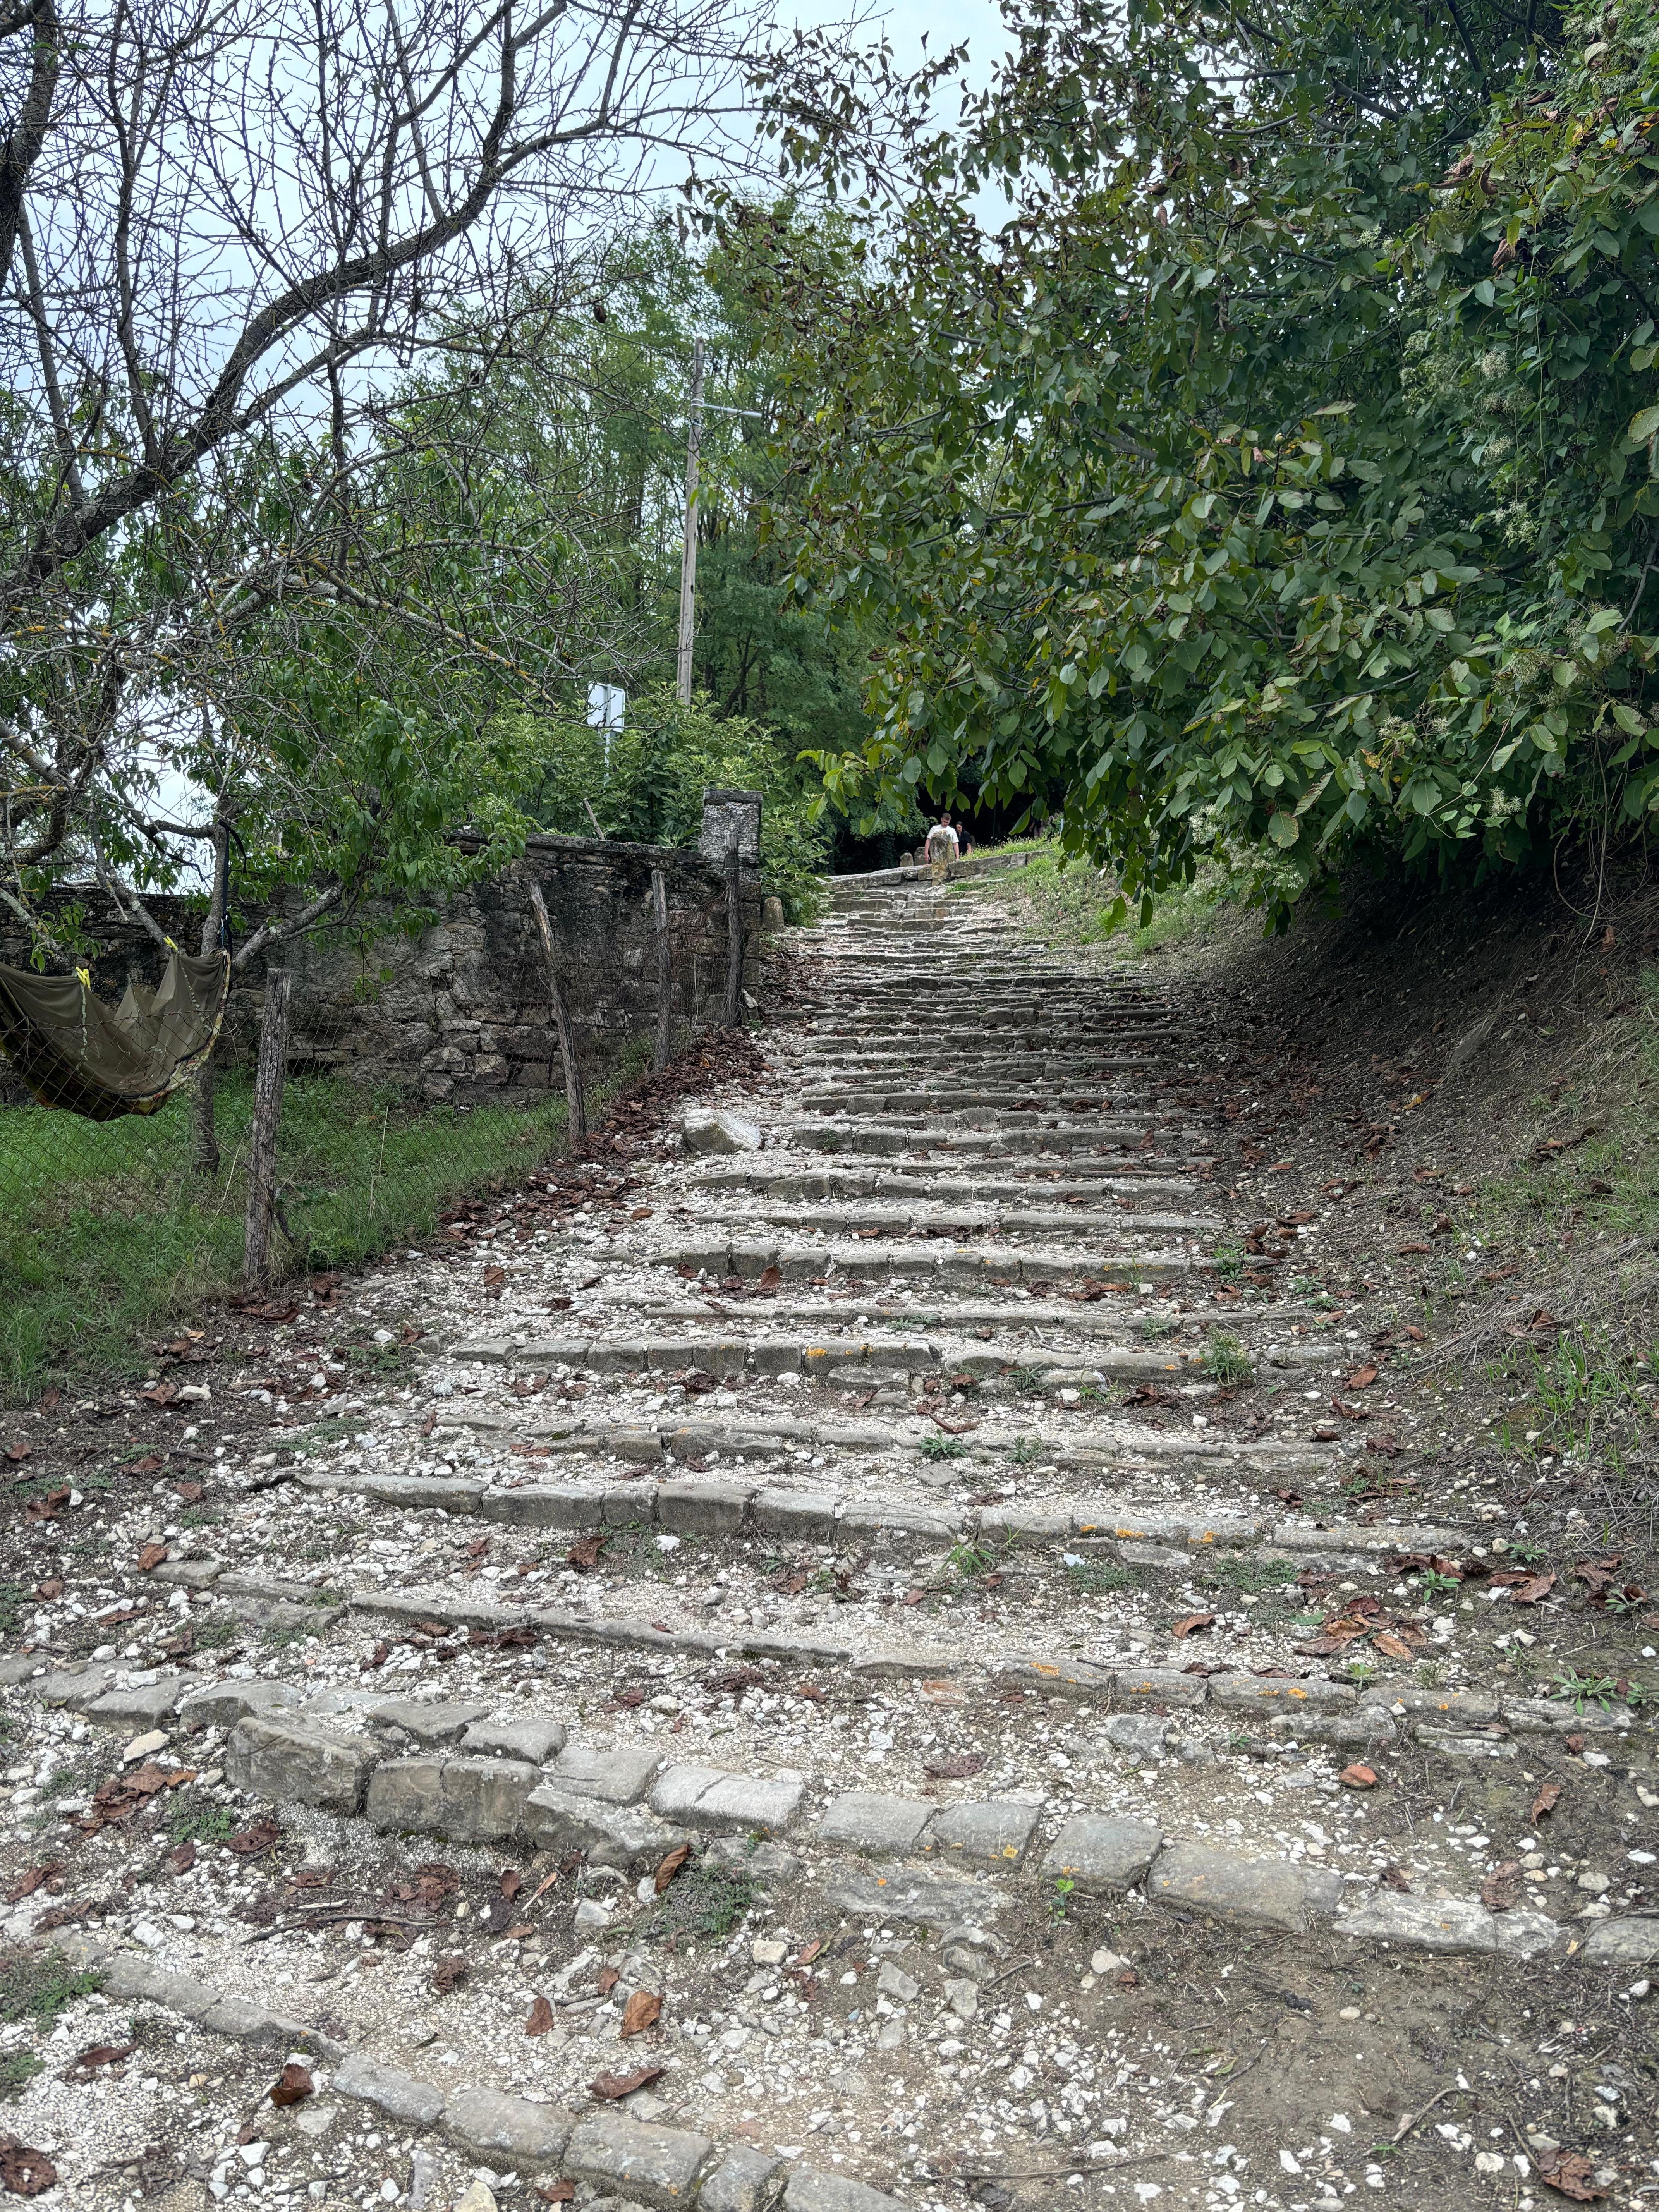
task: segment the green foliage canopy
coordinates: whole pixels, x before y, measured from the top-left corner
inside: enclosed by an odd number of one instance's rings
[[[774,527],[793,541],[797,596],[880,631],[868,742],[824,759],[828,788],[849,810],[920,790],[1062,811],[1065,848],[1113,866],[1143,908],[1213,852],[1245,856],[1254,895],[1277,916],[1360,853],[1446,869],[1516,865],[1565,834],[1643,823],[1659,808],[1659,734],[1651,709],[1659,568],[1659,10],[1632,0],[1565,18],[1549,8],[1297,0],[1253,11],[1195,0],[1008,0],[1016,50],[953,133],[910,129],[904,170],[862,265],[817,258],[797,238],[753,272],[754,296],[797,363],[787,476]],[[849,118],[797,158],[844,172],[863,118]]]

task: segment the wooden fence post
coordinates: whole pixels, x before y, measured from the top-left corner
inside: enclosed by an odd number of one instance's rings
[[[554,1019],[563,1068],[568,1108],[568,1135],[572,1143],[586,1138],[587,1123],[569,1009],[542,888],[532,877],[528,884],[529,896],[541,943],[547,973]]]
[[[738,1025],[743,957],[743,935],[740,878],[740,841],[734,828],[733,841],[727,854],[726,905],[728,935],[728,955],[723,1017],[725,1025],[731,1029]]]
[[[272,969],[268,971],[256,1074],[251,1137],[245,1237],[244,1285],[249,1291],[263,1290],[269,1283],[270,1236],[276,1195],[276,1148],[281,1118],[294,975],[290,969]]]
[[[651,871],[651,887],[655,944],[658,999],[657,1022],[653,1058],[653,1072],[661,1073],[669,1065],[673,1019],[672,959],[665,871],[659,867]]]

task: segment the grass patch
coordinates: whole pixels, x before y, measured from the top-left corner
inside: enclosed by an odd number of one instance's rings
[[[1228,1386],[1237,1386],[1254,1382],[1255,1369],[1242,1342],[1237,1336],[1220,1331],[1212,1331],[1208,1339],[1203,1362],[1205,1373],[1218,1383]]]
[[[936,1462],[955,1460],[968,1456],[969,1448],[960,1438],[940,1435],[931,1435],[923,1438],[921,1446],[921,1455],[928,1461]]]
[[[1115,952],[1124,961],[1141,957],[1203,934],[1230,894],[1226,872],[1218,866],[1204,866],[1193,884],[1176,887],[1160,896],[1146,926],[1109,919],[1119,891],[1115,878],[1080,861],[1064,866],[1058,845],[1050,838],[1012,840],[1006,849],[1030,854],[1024,869],[983,878],[982,892],[1015,905],[1026,932],[1056,944],[1085,945],[1112,941]]]
[[[1114,1561],[1086,1559],[1066,1565],[1065,1571],[1072,1588],[1080,1595],[1104,1595],[1145,1587],[1144,1578],[1138,1571]]]
[[[669,1886],[654,1913],[644,1923],[641,1932],[653,1940],[672,1944],[686,1937],[717,1941],[725,1939],[738,1926],[756,1902],[759,1884],[747,1869],[713,1865],[704,1862],[690,1866]]]
[[[48,1367],[125,1367],[143,1356],[142,1340],[163,1332],[207,1295],[234,1286],[240,1279],[251,1085],[234,1074],[219,1083],[218,1123],[225,1169],[211,1181],[191,1175],[189,1101],[181,1094],[157,1114],[98,1124],[36,1106],[0,1107],[0,1399],[15,1401],[40,1389]],[[276,1239],[278,1264],[307,1267],[349,1266],[433,1232],[440,1209],[456,1196],[526,1174],[564,1134],[562,1099],[534,1107],[420,1108],[402,1097],[368,1094],[338,1079],[298,1079],[288,1084],[278,1160],[283,1208],[295,1243]]]
[[[228,1841],[239,1824],[228,1808],[204,1803],[195,1803],[175,1796],[168,1805],[164,1825],[167,1836],[175,1844],[187,1841],[217,1844]]]
[[[19,2050],[7,2053],[0,2060],[0,2100],[14,2099],[20,2095],[31,2080],[45,2069],[45,2060],[32,2051]]]
[[[47,2027],[66,2007],[82,1996],[98,1992],[103,1986],[103,1975],[75,1969],[62,1952],[56,1949],[36,1954],[17,1953],[0,1965],[0,2023],[14,2024],[32,2019],[40,2028]]]
[[[1219,1586],[1234,1591],[1256,1593],[1278,1589],[1296,1581],[1298,1570],[1291,1562],[1243,1557],[1223,1557],[1215,1560],[1212,1571],[1213,1579]]]

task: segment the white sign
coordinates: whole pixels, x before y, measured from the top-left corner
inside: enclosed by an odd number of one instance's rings
[[[627,695],[624,690],[602,683],[594,683],[589,686],[587,696],[587,721],[589,726],[610,733],[620,733],[623,728]]]

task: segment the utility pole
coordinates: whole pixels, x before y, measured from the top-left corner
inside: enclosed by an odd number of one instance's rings
[[[680,702],[689,706],[692,694],[694,616],[696,555],[696,514],[700,422],[702,405],[703,374],[703,343],[700,337],[695,341],[690,401],[685,489],[684,526],[678,645],[677,687]]]

